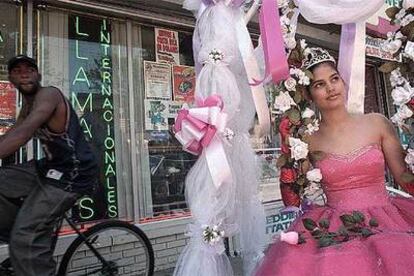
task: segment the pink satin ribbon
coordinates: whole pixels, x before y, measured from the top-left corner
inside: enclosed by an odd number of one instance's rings
[[[285,50],[283,37],[281,31],[280,19],[277,0],[263,0],[262,7],[260,13],[260,27],[266,67],[263,81],[265,80],[271,75],[273,82],[276,84],[283,80],[287,79],[289,76],[289,67]]]
[[[227,121],[227,114],[222,112],[223,106],[223,101],[219,95],[213,95],[203,99],[196,99],[196,103],[197,107],[188,109],[185,107],[179,111],[174,128],[176,138],[183,146],[184,150],[195,155],[200,155],[204,150],[206,155],[207,163],[214,185],[218,188],[224,183],[228,183],[232,181],[231,171],[226,157],[221,138],[217,136],[217,132],[224,132]]]

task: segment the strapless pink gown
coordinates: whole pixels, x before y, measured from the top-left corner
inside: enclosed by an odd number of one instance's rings
[[[384,183],[384,170],[385,166],[384,157],[379,144],[370,144],[346,155],[330,154],[317,164],[323,174],[323,186],[327,199],[327,205],[322,207],[314,207],[293,223],[289,230],[298,232],[305,231],[301,218],[308,217],[316,221],[327,217],[331,222],[329,230],[336,231],[342,224],[339,217],[345,213],[351,213],[354,209],[363,212],[368,222],[370,218],[376,218],[379,224],[378,229],[384,231],[364,239],[356,238],[344,243],[324,248],[318,248],[316,242],[309,238],[305,244],[293,245],[278,241],[269,248],[263,261],[256,271],[256,276],[301,276],[305,275],[314,276],[393,276],[414,275],[414,236],[406,231],[414,231],[414,199],[388,196]]]

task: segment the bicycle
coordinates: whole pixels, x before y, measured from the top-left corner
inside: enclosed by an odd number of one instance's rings
[[[95,224],[84,232],[81,232],[71,218],[65,213],[58,220],[55,226],[51,249],[54,253],[59,236],[59,234],[64,220],[74,230],[77,236],[70,244],[67,248],[58,267],[56,275],[60,276],[83,275],[102,275],[106,276],[121,275],[135,275],[152,276],[154,271],[154,253],[150,241],[142,230],[136,226],[127,222],[119,220],[109,220]],[[0,276],[12,276],[14,273],[9,258],[6,258],[0,265]]]

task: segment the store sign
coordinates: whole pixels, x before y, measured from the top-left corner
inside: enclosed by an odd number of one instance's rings
[[[276,213],[272,214],[268,214],[266,217],[266,234],[272,236],[276,234],[280,234],[281,231],[285,231],[289,228],[292,223],[299,215],[299,213],[294,211],[285,212],[281,212],[279,209]]]
[[[86,197],[80,200],[78,217],[82,220],[90,220],[107,217],[113,218],[118,216],[116,169],[116,163],[114,125],[114,109],[112,89],[112,67],[111,26],[109,21],[96,19],[74,15],[69,15],[69,40],[70,94],[71,102],[80,118],[80,122],[86,137],[91,143],[99,162],[100,170],[100,182],[104,188],[101,194],[98,193],[96,198]],[[104,205],[100,196],[106,199]]]
[[[155,32],[156,62],[165,62],[175,64],[180,64],[179,57],[179,49],[178,36],[178,32],[170,30],[165,29],[155,28]]]
[[[366,36],[366,55],[369,56],[379,58],[383,60],[387,60],[401,62],[402,60],[401,55],[394,57],[391,53],[387,52],[382,49],[382,44],[383,44],[385,40],[380,38],[375,38],[368,36]]]

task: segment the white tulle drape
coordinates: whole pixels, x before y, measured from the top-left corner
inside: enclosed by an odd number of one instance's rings
[[[213,94],[217,94],[221,96],[224,102],[224,111],[230,116],[227,125],[235,134],[233,139],[223,144],[230,167],[233,179],[233,183],[225,183],[218,188],[214,185],[208,168],[205,153],[201,154],[186,178],[186,198],[194,220],[188,227],[190,238],[189,244],[185,247],[177,262],[174,275],[185,276],[203,275],[210,276],[225,276],[234,275],[228,258],[223,250],[222,244],[217,246],[211,246],[202,241],[202,225],[219,225],[228,238],[239,233],[241,244],[241,252],[244,262],[244,275],[250,275],[265,246],[265,226],[264,211],[257,194],[259,169],[255,161],[255,155],[250,145],[248,132],[254,121],[255,109],[251,92],[239,47],[239,42],[234,22],[241,20],[243,13],[241,9],[236,6],[226,5],[224,1],[215,1],[218,3],[206,7],[197,20],[193,41],[194,45],[195,61],[198,66],[196,89],[196,97],[204,98]],[[210,61],[208,55],[214,48],[223,52],[224,59],[217,63]],[[183,5],[192,8],[196,13],[197,4],[202,5],[199,0],[186,0]],[[248,32],[244,25],[243,31]]]

